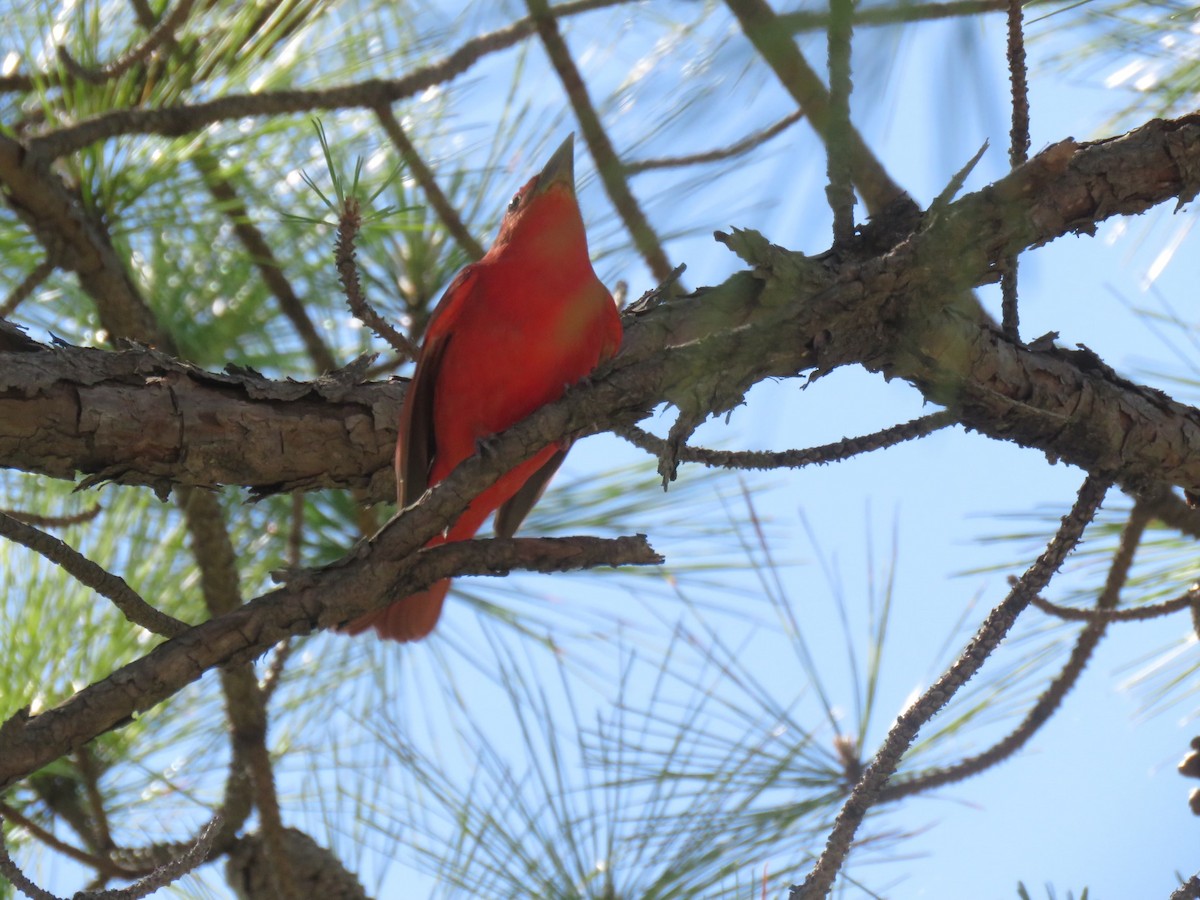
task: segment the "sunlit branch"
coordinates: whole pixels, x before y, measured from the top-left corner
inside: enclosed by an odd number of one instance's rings
[[[485,250],[469,231],[458,212],[442,190],[435,175],[419,154],[401,125],[388,106],[377,106],[374,111],[389,137],[398,150],[411,175],[423,191],[430,206],[451,235],[459,245],[474,261],[484,256]]]
[[[1008,633],[1019,615],[1048,583],[1079,540],[1101,504],[1110,484],[1109,477],[1089,474],[1080,489],[1075,503],[1046,549],[1023,575],[1004,600],[991,611],[961,655],[914,704],[900,714],[873,760],[867,767],[837,816],[822,853],[802,884],[791,889],[790,900],[816,900],[827,896],[852,847],[855,833],[870,808],[875,805],[903,755],[912,744],[920,730],[979,669]]]
[[[557,23],[546,0],[525,0],[548,56],[565,90],[608,195],[630,234],[636,247],[656,279],[664,281],[673,270],[658,238],[628,184],[619,158],[591,100],[587,87],[558,29]]]
[[[171,638],[188,630],[188,624],[155,608],[134,591],[122,578],[109,572],[54,536],[0,512],[0,535],[23,545],[61,567],[80,583],[110,600],[129,621],[155,634]]]
[[[345,108],[372,108],[387,105],[453,79],[469,70],[479,59],[517,44],[537,31],[531,18],[523,18],[508,26],[470,39],[443,59],[396,79],[372,79],[327,89],[268,91],[252,94],[236,94],[187,105],[149,109],[124,109],[111,111],[30,139],[26,146],[31,153],[53,160],[99,141],[124,134],[154,134],[176,136],[193,133],[223,120]],[[625,3],[630,0],[575,0],[553,6],[549,15],[558,18]],[[0,79],[0,92],[13,90],[13,76]],[[25,91],[33,86],[26,76],[17,76]]]
[[[622,163],[624,170],[629,176],[652,170],[679,168],[710,163],[744,155],[784,131],[805,116],[802,111],[797,110],[771,125],[746,137],[739,141],[724,148],[682,156],[657,158]]]

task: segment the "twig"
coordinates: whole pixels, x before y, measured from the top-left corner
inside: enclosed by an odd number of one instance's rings
[[[1009,69],[1012,105],[1012,121],[1010,135],[1010,166],[1015,169],[1027,161],[1030,144],[1030,111],[1028,93],[1026,57],[1023,34],[1022,7],[1020,0],[1008,0],[1007,19],[1007,60]]]
[[[941,213],[954,199],[965,183],[966,179],[989,147],[989,143],[986,139],[980,148],[966,164],[955,173],[931,203],[929,207],[929,214]]]
[[[829,97],[830,119],[826,148],[828,184],[826,194],[833,216],[833,243],[835,247],[845,246],[853,237],[855,196],[851,180],[850,149],[851,47],[854,0],[830,0],[830,20],[827,37],[830,84]]]
[[[57,538],[30,525],[24,524],[13,517],[0,512],[0,535],[25,546],[60,566],[78,581],[111,601],[129,621],[153,633],[166,637],[178,636],[189,628],[188,624],[157,609],[147,602],[120,577],[109,572]]]
[[[525,0],[551,63],[564,87],[608,195],[633,239],[635,245],[656,279],[665,281],[672,270],[658,237],[644,214],[625,177],[620,160],[590,98],[587,87],[558,29],[556,19],[546,0]]]
[[[743,155],[781,133],[789,127],[803,118],[804,112],[797,110],[770,126],[754,133],[727,147],[683,156],[658,158],[623,163],[625,174],[632,175],[652,170],[685,167],[719,161]]]
[[[866,813],[878,800],[880,794],[922,726],[950,701],[954,695],[979,669],[1007,634],[1018,616],[1045,586],[1077,543],[1099,507],[1110,484],[1110,479],[1090,473],[1081,487],[1076,501],[1052,541],[1002,602],[992,610],[961,655],[918,700],[898,717],[872,762],[867,766],[838,815],[823,851],[801,886],[792,886],[790,900],[815,900],[826,896],[852,847],[854,836]]]
[[[136,867],[128,866],[100,855],[87,852],[67,843],[7,803],[0,801],[0,819],[16,825],[28,831],[35,839],[55,851],[88,867],[105,876],[128,879],[143,874]]]
[[[868,435],[844,439],[837,442],[812,448],[783,451],[724,451],[685,445],[678,448],[677,456],[680,461],[701,463],[711,467],[760,470],[782,468],[798,468],[810,465],[842,461],[863,453],[881,449],[924,436],[942,428],[955,424],[956,418],[950,410],[930,414]],[[666,441],[636,426],[614,428],[614,433],[648,452],[659,456],[668,450]]]
[[[1009,0],[1007,14],[1007,59],[1011,86],[1012,116],[1010,152],[1010,166],[1014,169],[1027,162],[1030,143],[1030,121],[1025,50],[1023,36],[1021,0]],[[1015,254],[1004,260],[1001,267],[1002,325],[1004,333],[1012,340],[1019,341],[1018,277],[1018,260]]]
[[[408,338],[392,327],[366,300],[361,288],[355,256],[355,240],[361,224],[361,215],[357,198],[347,196],[339,219],[335,249],[335,263],[348,305],[353,314],[396,350],[402,358],[415,359],[419,353],[417,346]]]
[[[1144,506],[1135,505],[1129,516],[1108,572],[1105,585],[1096,602],[1094,616],[1080,633],[1064,667],[1042,693],[1020,724],[1010,733],[986,750],[952,765],[930,770],[888,786],[880,795],[881,802],[890,802],[970,777],[990,768],[1018,751],[1056,712],[1066,695],[1074,687],[1105,631],[1130,571],[1136,551],[1152,516]],[[1041,609],[1042,599],[1035,595],[1030,602]]]
[[[91,521],[96,518],[104,508],[98,503],[88,509],[74,514],[58,516],[51,516],[41,515],[23,510],[0,509],[0,514],[5,514],[22,523],[40,528],[66,527]]]
[[[175,30],[185,21],[195,0],[181,0],[146,36],[143,41],[118,58],[102,66],[93,68],[85,67],[70,56],[65,46],[58,45],[57,55],[70,74],[89,83],[98,85],[117,78],[138,64],[145,61],[163,43],[173,39]]]
[[[200,830],[195,839],[185,846],[180,853],[133,884],[125,888],[77,894],[73,900],[140,900],[169,885],[204,863],[217,837],[223,831],[224,819],[218,811],[209,822]]]
[[[1195,606],[1200,599],[1200,588],[1193,587],[1186,593],[1177,598],[1165,602],[1127,609],[1117,610],[1085,609],[1066,607],[1052,603],[1040,597],[1035,597],[1031,604],[1045,613],[1069,621],[1104,623],[1145,621],[1164,617]]]
[[[480,259],[486,251],[473,236],[441,188],[432,170],[427,166],[388,106],[380,105],[375,108],[376,115],[399,152],[414,179],[421,188],[437,216],[462,249],[474,260]]]
[[[9,318],[25,300],[33,294],[37,289],[54,271],[57,266],[48,258],[38,263],[12,291],[0,306],[0,319]]]
[[[9,853],[2,821],[0,823],[0,873],[18,890],[33,900],[60,900],[56,896],[44,890],[28,879],[18,866]]]

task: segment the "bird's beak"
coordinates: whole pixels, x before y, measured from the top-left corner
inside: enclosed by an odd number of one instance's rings
[[[574,181],[573,162],[574,133],[572,132],[554,153],[539,174],[536,187],[536,193],[540,194],[545,192],[551,185],[560,184],[567,186],[573,194],[575,185]]]

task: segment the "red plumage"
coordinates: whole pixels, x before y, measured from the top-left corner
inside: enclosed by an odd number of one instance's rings
[[[396,458],[399,500],[403,509],[477,451],[479,441],[506,429],[557,398],[617,351],[623,334],[614,301],[591,267],[583,221],[574,193],[572,136],[557,150],[545,167],[512,198],[494,245],[481,260],[464,268],[447,288],[430,321],[403,407]],[[510,537],[533,506],[569,448],[569,441],[550,445],[504,475],[470,504],[445,535],[436,537],[428,546],[471,538],[494,510],[496,533]],[[381,637],[405,642],[425,637],[437,623],[450,582],[445,580],[380,610],[360,617],[344,628],[353,635],[374,627]]]

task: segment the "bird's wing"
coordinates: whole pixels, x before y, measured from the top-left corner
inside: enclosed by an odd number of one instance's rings
[[[544,492],[549,482],[562,463],[569,449],[569,443],[560,448],[538,469],[525,482],[512,497],[497,509],[494,520],[494,530],[497,536],[507,538],[512,536]]]
[[[451,282],[431,317],[413,377],[409,385],[401,417],[395,464],[399,504],[402,509],[414,502],[429,488],[429,477],[437,452],[437,441],[433,425],[436,388],[444,355],[452,337],[454,325],[465,300],[477,282],[477,267],[467,266]]]

